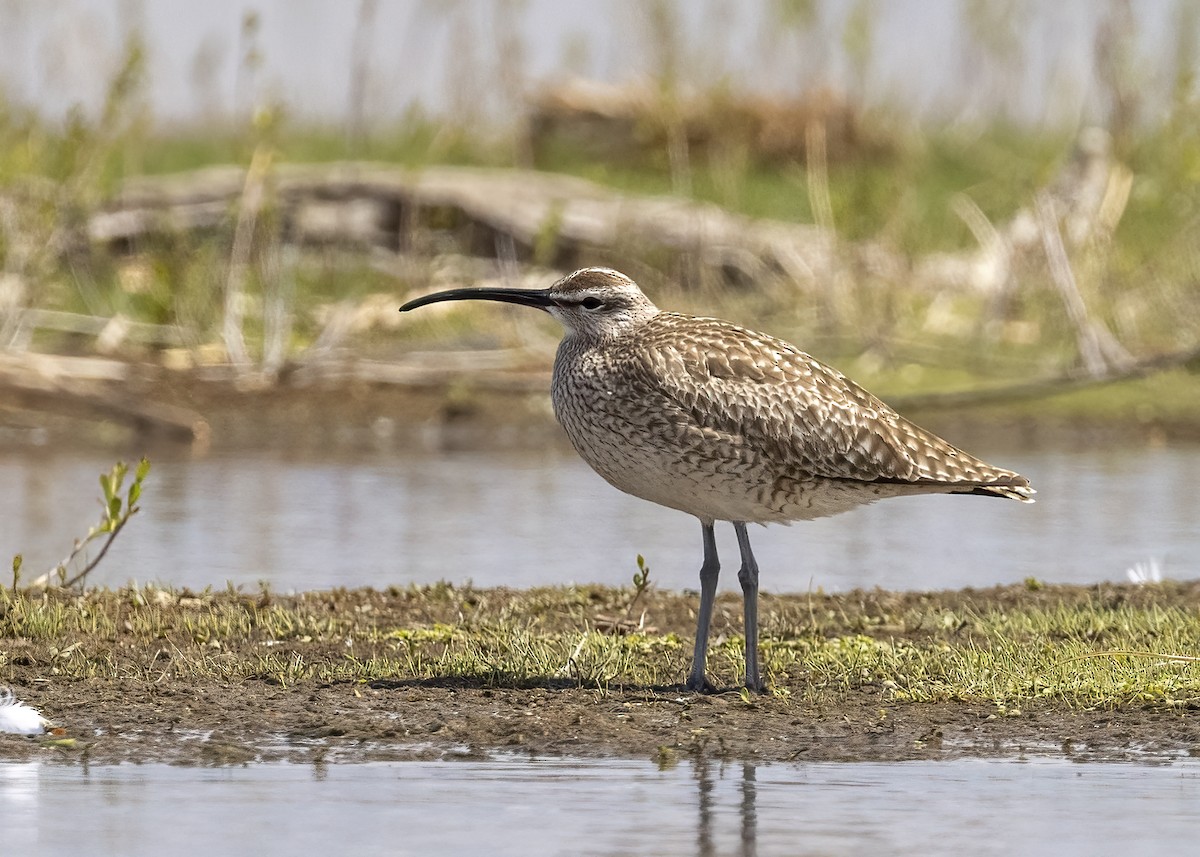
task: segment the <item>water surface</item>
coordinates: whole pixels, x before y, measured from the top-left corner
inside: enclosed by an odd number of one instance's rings
[[[157,459],[146,488],[142,508],[94,574],[93,582],[120,586],[131,579],[198,588],[233,584],[252,588],[262,580],[283,591],[450,581],[523,587],[573,582],[628,583],[639,552],[647,558],[656,584],[673,589],[696,588],[701,551],[697,520],[623,494],[610,487],[571,454],[471,454],[364,457],[324,461],[257,455]],[[1039,491],[1035,505],[982,497],[947,496],[893,499],[833,518],[784,527],[754,528],[751,533],[766,591],[846,590],[850,588],[937,589],[1019,582],[1029,577],[1054,582],[1124,581],[1127,567],[1155,558],[1169,577],[1184,578],[1200,574],[1200,527],[1196,526],[1194,498],[1200,479],[1200,446],[1182,448],[1035,452],[991,457],[1030,476]],[[112,464],[104,455],[42,452],[0,455],[0,557],[23,551],[28,575],[56,564],[99,514],[97,475]],[[717,526],[724,566],[722,586],[736,588],[737,550],[731,527]]]
[[[1053,857],[1191,853],[1200,816],[1200,764],[1191,759],[1160,765],[1049,760],[823,764],[685,763],[663,770],[641,761],[506,758],[488,761],[438,761],[306,766],[282,764],[216,769],[147,765],[93,768],[32,763],[0,765],[0,795],[5,853],[42,855],[171,855],[253,853],[259,857],[323,854],[382,855],[666,855],[755,854],[1016,855]]]

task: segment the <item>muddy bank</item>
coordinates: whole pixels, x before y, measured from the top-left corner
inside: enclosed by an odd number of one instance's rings
[[[647,758],[666,764],[690,756],[765,760],[896,760],[1033,754],[1085,759],[1151,758],[1200,753],[1200,688],[1191,663],[1112,656],[1132,649],[1182,654],[1195,651],[1200,583],[1164,583],[1154,586],[1016,586],[932,593],[858,592],[771,596],[763,602],[765,664],[774,691],[761,697],[728,690],[705,696],[683,690],[694,623],[695,594],[613,588],[479,589],[436,586],[393,590],[343,590],[286,595],[134,589],[33,593],[0,590],[0,681],[58,725],[57,733],[37,738],[0,735],[0,759],[44,759],[75,763],[237,764],[261,760],[356,761],[472,755],[506,752]],[[713,680],[727,687],[740,675],[738,597],[722,593],[714,618]],[[984,673],[972,675],[970,661],[982,653]],[[641,629],[620,628],[623,614]],[[602,654],[588,660],[583,641]]]
[[[1084,760],[1153,758],[1200,753],[1200,727],[1194,713],[1148,709],[1082,712],[1031,710],[999,716],[990,704],[892,704],[878,694],[856,693],[837,704],[813,708],[774,698],[745,701],[735,692],[706,696],[690,694],[678,688],[602,691],[574,688],[492,689],[445,684],[409,683],[286,688],[261,682],[164,687],[151,682],[95,680],[30,688],[25,694],[67,724],[62,735],[46,739],[0,736],[0,758],[90,764],[162,762],[201,765],[241,764],[256,761],[374,761],[515,752],[536,755],[614,756],[655,759],[663,763],[696,756],[769,761],[879,761],[1044,755]]]

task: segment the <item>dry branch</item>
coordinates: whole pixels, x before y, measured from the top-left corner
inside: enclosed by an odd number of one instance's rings
[[[1076,280],[1063,242],[1053,204],[1045,192],[1039,192],[1035,199],[1035,208],[1040,232],[1052,279],[1059,292],[1069,319],[1075,328],[1079,353],[1088,374],[1095,379],[1107,378],[1114,369],[1120,371],[1133,364],[1133,358],[1102,323],[1090,316]]]
[[[207,441],[210,427],[199,413],[173,405],[135,398],[114,385],[129,379],[129,365],[118,361],[99,358],[69,357],[30,353],[17,355],[0,353],[0,396],[6,407],[22,410],[59,413],[74,417],[108,419],[141,431],[155,432],[166,438],[190,443]]]

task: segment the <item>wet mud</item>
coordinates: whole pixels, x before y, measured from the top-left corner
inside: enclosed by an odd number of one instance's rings
[[[287,687],[256,680],[233,684],[157,684],[150,680],[31,682],[19,694],[61,724],[56,733],[37,738],[0,734],[0,760],[40,759],[85,764],[160,762],[197,765],[243,764],[258,761],[373,761],[501,754],[645,757],[667,764],[686,757],[770,761],[877,761],[1046,755],[1086,760],[1168,757],[1200,754],[1200,723],[1193,712],[1150,708],[1097,711],[1028,710],[998,714],[992,705],[895,703],[867,691],[847,694],[835,704],[814,708],[776,697],[745,698],[735,691],[698,696],[678,688],[629,688],[604,691],[574,687],[486,688],[455,681],[422,681]]]

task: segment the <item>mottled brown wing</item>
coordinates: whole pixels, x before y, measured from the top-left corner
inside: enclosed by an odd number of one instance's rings
[[[842,375],[784,341],[717,320],[662,313],[645,326],[635,354],[626,355],[638,365],[641,382],[651,391],[678,406],[697,424],[732,437],[758,455],[766,456],[799,476],[875,481],[997,487],[1000,494],[1026,500],[1029,482],[1016,473],[987,465],[901,417],[890,407]]]

